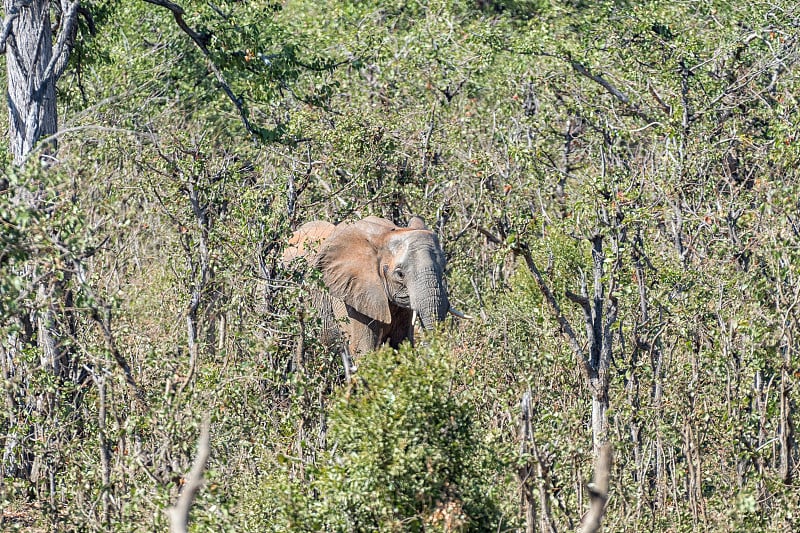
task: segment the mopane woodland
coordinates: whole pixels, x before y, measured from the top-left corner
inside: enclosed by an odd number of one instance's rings
[[[796,1],[331,0],[5,0],[0,37],[8,120],[0,152],[0,531],[330,532],[797,531],[800,527],[800,107],[800,9]]]

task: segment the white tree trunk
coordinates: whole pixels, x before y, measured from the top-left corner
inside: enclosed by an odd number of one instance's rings
[[[18,165],[22,163],[40,138],[52,135],[57,131],[57,114],[55,90],[55,78],[51,64],[53,57],[53,37],[51,27],[49,0],[33,0],[28,3],[17,0],[4,0],[6,14],[13,14],[15,8],[18,13],[12,24],[9,36],[6,43],[6,57],[8,90],[7,97],[10,124],[9,135],[10,149],[14,156],[14,163]]]
[[[75,0],[63,0],[53,12],[57,14],[58,39],[54,44],[50,0],[3,0],[5,15],[0,32],[0,52],[6,55],[7,79],[6,101],[9,113],[9,146],[16,166],[25,163],[39,140],[52,138],[40,153],[40,158],[51,157],[55,152],[56,143],[52,139],[58,126],[55,84],[65,68],[76,34],[79,2]],[[24,384],[29,378],[31,370],[19,356],[21,350],[36,346],[41,352],[41,366],[60,378],[66,370],[67,354],[62,343],[68,319],[63,316],[65,282],[53,283],[35,279],[34,272],[27,272],[30,276],[30,294],[36,294],[34,305],[16,319],[25,326],[21,335],[9,337],[7,346],[2,346],[4,379],[12,378]],[[42,427],[37,426],[30,435],[21,434],[24,430],[17,426],[17,412],[35,413],[43,418],[51,416],[54,399],[52,395],[29,392],[23,384],[18,391],[8,389],[7,394],[10,427],[0,465],[3,475],[24,478],[36,478],[37,458],[33,457],[29,446],[25,445]],[[34,210],[42,209],[39,196],[32,193],[35,188],[28,185],[9,192],[12,198]]]
[[[592,425],[593,445],[594,457],[598,457],[601,448],[607,441],[607,433],[608,423],[607,418],[608,402],[593,395],[591,404],[592,408]]]
[[[58,123],[55,84],[65,69],[76,35],[79,0],[60,0],[57,23],[58,37],[54,44],[50,13],[51,0],[3,0],[6,14],[0,38],[0,52],[7,55],[7,101],[9,112],[9,141],[16,165],[24,163],[37,142],[56,133]],[[43,150],[43,155],[55,151],[55,140],[51,139],[47,150]]]

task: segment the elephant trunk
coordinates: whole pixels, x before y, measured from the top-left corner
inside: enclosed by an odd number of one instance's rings
[[[450,306],[445,287],[442,278],[433,273],[419,280],[415,286],[410,288],[411,307],[415,310],[420,318],[423,329],[432,329],[436,323],[444,321],[449,311]]]

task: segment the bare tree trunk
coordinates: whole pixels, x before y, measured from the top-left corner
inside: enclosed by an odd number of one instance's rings
[[[602,520],[605,514],[609,490],[609,480],[611,473],[613,453],[610,443],[605,442],[601,447],[595,461],[594,481],[588,487],[591,502],[589,511],[583,516],[579,528],[580,533],[595,533],[600,530]]]
[[[59,31],[57,41],[54,46],[49,0],[4,0],[5,17],[0,35],[0,53],[6,54],[7,76],[7,102],[9,113],[9,144],[16,165],[22,165],[40,139],[52,136],[57,132],[57,114],[55,84],[65,68],[74,40],[77,24],[78,1],[62,0],[58,23]],[[23,350],[33,347],[39,350],[41,366],[60,379],[70,373],[69,356],[64,341],[69,332],[70,319],[63,311],[69,298],[66,279],[60,282],[34,281],[35,272],[24,272],[30,279],[29,293],[37,295],[28,310],[17,317],[23,333],[6,339],[4,372],[21,384],[15,391],[8,392],[11,404],[15,404],[18,412],[37,413],[41,419],[51,418],[57,399],[53,394],[38,394],[28,390],[29,370],[20,356]],[[43,427],[25,429],[12,411],[9,421],[17,422],[6,438],[2,465],[6,475],[22,478],[35,478],[40,466],[29,451],[20,447],[27,438],[19,432],[29,431],[41,433]],[[34,188],[27,184],[9,192],[14,201],[34,212],[45,208]],[[42,472],[41,478],[52,478],[52,472]],[[55,142],[48,149],[54,153]]]
[[[522,511],[525,516],[526,526],[526,533],[536,532],[536,507],[534,487],[534,476],[538,481],[538,488],[541,511],[538,531],[546,533],[557,533],[549,502],[549,487],[550,483],[549,468],[549,461],[537,446],[534,438],[532,425],[533,415],[531,403],[531,393],[529,389],[523,396],[521,403],[520,427],[519,431],[520,443],[520,456],[526,458],[525,464],[520,466],[517,473],[521,491],[521,497]]]
[[[617,301],[613,294],[614,286],[613,275],[608,286],[604,281],[604,267],[605,257],[602,244],[603,238],[598,234],[591,237],[593,266],[593,293],[590,300],[585,280],[582,281],[580,295],[567,291],[565,296],[583,308],[588,342],[587,355],[583,361],[585,379],[592,395],[592,415],[591,424],[592,428],[594,456],[598,456],[601,447],[607,440],[608,423],[607,416],[609,405],[608,391],[609,387],[609,376],[608,371],[612,356],[613,333],[611,328],[617,316]]]
[[[523,257],[541,292],[552,311],[575,356],[577,364],[592,397],[592,414],[593,448],[595,458],[599,454],[601,446],[606,442],[608,429],[607,413],[609,406],[609,371],[612,355],[613,332],[612,327],[617,318],[618,304],[614,293],[616,285],[616,274],[619,268],[618,256],[612,263],[612,272],[606,277],[604,266],[606,259],[603,250],[603,235],[595,234],[589,239],[592,244],[593,274],[593,296],[589,298],[585,278],[581,282],[581,295],[566,290],[566,297],[583,309],[587,343],[587,348],[583,347],[570,323],[564,315],[551,289],[546,283],[527,246],[522,246],[517,250]],[[618,255],[616,238],[613,243],[614,252]]]
[[[610,376],[609,371],[612,357],[613,341],[613,327],[618,315],[618,303],[615,293],[617,273],[620,267],[619,254],[616,237],[612,237],[612,248],[615,255],[610,272],[605,271],[606,257],[603,251],[603,236],[597,232],[589,240],[592,245],[593,294],[589,296],[585,275],[582,280],[580,295],[566,290],[566,297],[583,308],[586,337],[585,348],[563,312],[552,291],[545,281],[527,246],[522,245],[517,250],[523,257],[539,288],[555,317],[572,351],[591,396],[592,416],[591,420],[594,457],[604,473],[605,488],[602,494],[589,491],[592,501],[591,520],[584,530],[597,531],[604,511],[608,487],[608,465],[610,461],[610,448],[608,444],[608,420]],[[549,511],[546,505],[546,494],[542,494],[543,514],[542,531],[548,531],[548,524],[544,521]],[[602,503],[595,502],[599,494]],[[582,492],[578,488],[579,499]],[[549,530],[553,532],[552,523]]]
[[[210,442],[210,422],[207,418],[201,426],[196,455],[191,469],[186,478],[179,496],[174,506],[167,510],[170,523],[170,533],[186,533],[188,526],[190,509],[198,492],[202,487],[204,482],[203,477],[211,453]]]
[[[61,0],[60,32],[54,47],[50,15],[50,0],[4,0],[6,17],[0,43],[0,53],[7,53],[7,70],[10,148],[16,165],[21,165],[40,139],[56,134],[58,123],[55,86],[66,65],[74,41],[77,25],[78,1]],[[51,140],[50,151],[55,152],[55,140]]]
[[[593,446],[595,458],[598,454],[601,446],[607,442],[607,436],[608,424],[607,413],[609,405],[607,393],[604,395],[593,395],[592,400],[592,422]]]
[[[8,100],[10,124],[10,145],[15,164],[21,164],[32,149],[34,144],[40,137],[54,134],[57,129],[57,115],[54,78],[45,79],[45,71],[52,58],[53,46],[49,10],[49,0],[33,0],[26,6],[17,0],[4,0],[6,12],[11,14],[13,9],[18,9],[19,13],[14,22],[12,32],[7,44],[7,62]]]

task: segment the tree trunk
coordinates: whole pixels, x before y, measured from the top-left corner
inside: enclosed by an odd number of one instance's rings
[[[11,33],[7,41],[7,76],[8,86],[7,101],[9,109],[10,128],[9,133],[10,149],[14,156],[14,163],[18,165],[23,163],[37,141],[41,138],[53,135],[57,130],[57,114],[55,90],[55,76],[46,72],[53,59],[53,39],[49,10],[49,0],[34,0],[29,2],[27,6],[17,0],[4,0],[6,14],[13,14],[14,9],[18,9],[18,15],[12,23]],[[23,4],[22,8],[14,6]]]
[[[601,447],[607,442],[608,424],[608,418],[607,413],[609,406],[607,391],[606,394],[593,394],[591,403],[592,411],[592,426],[593,444],[594,458],[599,455]],[[608,389],[607,382],[600,386]]]
[[[51,157],[55,150],[55,142],[52,138],[57,131],[56,82],[64,70],[75,38],[79,1],[61,0],[57,23],[59,29],[57,41],[54,46],[50,0],[4,0],[5,17],[0,35],[0,52],[6,55],[7,77],[7,102],[9,114],[9,146],[15,165],[22,166],[41,139],[50,138],[40,158]],[[29,294],[36,295],[26,311],[15,318],[22,325],[20,334],[14,334],[3,340],[4,374],[21,384],[17,390],[7,391],[7,403],[18,410],[9,413],[9,433],[6,438],[1,466],[5,476],[36,479],[37,459],[22,443],[31,441],[30,437],[40,435],[43,425],[28,429],[24,420],[31,412],[45,420],[53,414],[56,396],[31,391],[28,381],[34,370],[20,355],[25,350],[32,348],[39,350],[41,367],[60,379],[69,373],[69,355],[64,343],[69,327],[69,318],[63,310],[69,306],[69,295],[65,288],[70,275],[65,271],[61,282],[50,283],[40,276],[38,282],[35,267],[20,267],[29,277]],[[7,192],[13,201],[35,213],[45,208],[35,185],[27,183]]]
[[[795,463],[792,452],[795,447],[794,426],[792,415],[791,395],[792,381],[788,368],[789,359],[787,356],[787,363],[781,370],[781,381],[779,403],[780,401],[780,418],[778,431],[780,444],[780,460],[779,471],[781,479],[786,486],[791,486],[793,482],[794,467]]]

